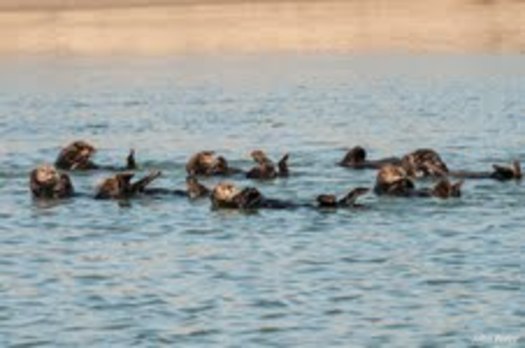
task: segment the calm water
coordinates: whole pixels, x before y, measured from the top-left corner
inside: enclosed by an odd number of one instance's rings
[[[126,59],[34,58],[0,60],[0,310],[0,347],[204,346],[302,346],[428,347],[489,345],[494,334],[521,340],[505,346],[525,346],[524,251],[525,187],[513,182],[468,181],[461,199],[447,201],[394,199],[366,196],[367,211],[320,212],[306,210],[245,213],[210,210],[209,200],[192,203],[180,198],[141,199],[128,206],[82,198],[52,205],[32,202],[27,187],[29,169],[42,162],[52,162],[61,146],[74,139],[88,139],[99,147],[98,163],[121,163],[129,148],[134,147],[144,169],[161,168],[165,174],[156,186],[184,188],[184,164],[191,153],[204,149],[215,149],[241,167],[250,167],[249,150],[265,148],[274,158],[289,150],[292,178],[256,184],[267,196],[307,201],[324,192],[343,193],[356,185],[373,185],[375,172],[353,172],[334,165],[348,147],[361,143],[373,157],[403,154],[419,147],[434,147],[453,168],[487,170],[493,162],[506,163],[515,158],[525,161],[525,62],[522,56],[412,56],[379,54],[375,56],[224,56]],[[89,193],[105,173],[73,174],[76,190]],[[239,185],[255,184],[240,180]]]

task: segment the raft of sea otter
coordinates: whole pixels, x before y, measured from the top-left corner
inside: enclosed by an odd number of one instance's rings
[[[33,197],[39,199],[65,199],[76,195],[72,181],[67,172],[97,170],[103,169],[118,172],[113,176],[105,179],[98,186],[93,197],[97,199],[128,199],[144,195],[179,195],[194,199],[210,197],[213,208],[246,209],[258,209],[262,208],[281,209],[300,207],[325,207],[329,208],[346,207],[359,207],[356,201],[359,197],[369,192],[369,188],[357,187],[341,198],[331,194],[321,194],[316,197],[315,203],[300,203],[265,197],[256,187],[237,188],[232,182],[221,182],[211,190],[198,181],[200,177],[219,176],[228,177],[241,176],[257,180],[267,180],[289,176],[288,154],[284,155],[276,164],[261,150],[256,150],[250,153],[255,163],[254,167],[246,171],[229,165],[227,160],[211,151],[202,151],[192,156],[186,164],[186,190],[175,190],[163,188],[149,188],[150,184],[161,175],[161,171],[153,171],[141,179],[133,181],[134,171],[137,167],[134,151],[130,151],[125,166],[106,166],[93,163],[93,157],[96,151],[95,147],[84,141],[75,141],[61,150],[54,165],[42,164],[30,172],[30,189]],[[339,165],[353,169],[374,169],[378,171],[373,192],[378,195],[384,195],[404,197],[437,197],[443,199],[461,196],[461,188],[464,179],[490,179],[502,181],[520,180],[522,176],[520,163],[516,160],[509,166],[493,165],[492,171],[476,172],[460,170],[450,170],[437,152],[431,149],[420,149],[400,157],[392,157],[375,160],[368,160],[364,148],[357,146],[348,151]],[[432,187],[420,188],[416,186],[416,180],[423,177],[432,177],[439,181]],[[451,178],[460,179],[452,184]]]

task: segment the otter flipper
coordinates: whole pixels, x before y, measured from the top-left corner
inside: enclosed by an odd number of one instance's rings
[[[491,177],[497,180],[504,181],[515,179],[521,179],[522,177],[521,167],[519,161],[514,161],[510,167],[501,166],[497,165],[493,165],[494,172],[492,173]]]
[[[349,192],[345,197],[340,200],[339,199],[338,205],[344,207],[349,207],[356,206],[356,200],[361,196],[369,192],[369,188],[358,187]]]
[[[288,164],[287,162],[289,158],[289,154],[287,153],[278,161],[279,176],[284,177],[288,177],[289,175],[289,171]]]
[[[162,175],[161,171],[156,170],[158,171],[153,171],[149,174],[143,178],[132,184],[131,183],[130,189],[130,193],[132,194],[144,191],[145,188],[152,182],[156,179]]]
[[[135,153],[134,149],[130,149],[130,151],[126,159],[126,169],[129,170],[133,170],[137,169],[137,166],[135,158]]]

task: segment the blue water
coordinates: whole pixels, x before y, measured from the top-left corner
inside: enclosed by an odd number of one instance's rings
[[[313,210],[242,212],[212,211],[208,200],[193,202],[180,198],[139,199],[128,206],[82,198],[51,204],[32,202],[27,187],[29,170],[42,162],[53,162],[60,147],[75,139],[87,139],[99,147],[98,163],[121,164],[129,148],[135,148],[144,172],[156,167],[165,173],[156,186],[184,189],[184,163],[193,152],[213,148],[241,167],[250,167],[249,151],[262,147],[274,158],[289,151],[292,177],[263,184],[236,179],[237,185],[256,185],[266,196],[308,202],[320,193],[343,193],[355,186],[373,186],[374,171],[351,171],[334,165],[352,145],[360,144],[369,150],[370,157],[400,155],[423,146],[438,150],[451,168],[482,170],[517,159],[525,163],[525,61],[522,56],[463,55],[270,55],[192,56],[173,58],[77,58],[66,57],[0,58],[0,293],[0,347],[114,347],[200,346],[249,347],[255,346],[432,347],[492,346],[497,335],[515,340],[505,346],[525,346],[524,256],[525,252],[525,187],[516,182],[466,181],[463,198],[446,201],[364,197],[365,210],[326,212]],[[111,173],[73,174],[76,191],[91,193],[97,182]],[[211,187],[217,180],[204,181]]]

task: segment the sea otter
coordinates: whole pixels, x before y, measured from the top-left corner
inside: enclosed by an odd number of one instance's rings
[[[30,188],[32,195],[36,198],[59,199],[72,197],[74,194],[74,188],[68,175],[60,172],[52,165],[44,164],[31,171],[30,176]]]
[[[266,208],[271,208],[272,206],[268,205],[265,198],[257,189],[250,187],[240,190],[232,183],[222,182],[217,185],[213,190],[210,196],[213,208],[247,209]],[[283,207],[285,205],[283,201]]]
[[[215,151],[202,151],[193,155],[189,160],[186,165],[186,170],[188,175],[192,176],[196,175],[209,176],[226,176],[242,172],[242,171],[236,168],[230,167],[227,161],[224,157],[220,156],[215,156]]]
[[[493,171],[480,171],[450,170],[439,154],[435,150],[429,149],[418,149],[404,156],[400,159],[393,157],[372,161],[366,160],[366,152],[364,148],[357,146],[349,151],[340,163],[343,166],[358,169],[365,169],[367,168],[378,169],[387,164],[400,165],[403,167],[409,177],[413,179],[421,177],[434,177],[438,178],[451,177],[465,179],[492,179],[502,181],[522,178],[522,173],[519,161],[515,161],[509,166],[493,165]]]
[[[251,156],[257,165],[251,169],[246,173],[246,177],[250,179],[273,179],[279,177],[289,177],[289,171],[287,162],[289,158],[289,154],[285,154],[279,161],[276,169],[274,164],[267,156],[262,150],[255,150],[251,152]]]
[[[377,160],[367,160],[367,154],[365,149],[360,146],[356,146],[349,150],[339,165],[355,169],[379,169],[386,165],[402,165],[410,177],[421,177],[432,176],[437,177],[446,176],[448,172],[448,168],[437,152],[431,149],[419,149],[404,156],[401,159],[397,157],[390,157]]]
[[[440,180],[432,189],[416,189],[413,179],[402,165],[385,165],[380,169],[376,178],[376,183],[373,191],[378,195],[385,195],[407,197],[436,197],[445,199],[452,197],[459,197],[461,194],[461,188],[463,180],[453,184],[445,177],[440,179]]]
[[[516,160],[509,166],[493,165],[493,171],[487,172],[480,171],[450,170],[438,154],[434,150],[428,149],[419,149],[403,157],[401,164],[405,169],[410,177],[436,177],[440,178],[447,177],[451,177],[465,179],[492,179],[500,181],[505,181],[515,179],[521,179],[522,175],[520,163]]]
[[[305,208],[328,207],[332,208],[343,207],[359,207],[355,202],[358,198],[369,191],[365,188],[358,188],[353,190],[344,197],[339,200],[333,195],[324,194],[317,197],[317,204],[313,205],[308,203],[297,203],[283,200],[267,198],[260,191],[253,187],[248,187],[241,190],[231,183],[224,182],[217,185],[212,191],[211,198],[213,208],[246,209],[276,209]]]
[[[361,196],[369,192],[369,189],[367,188],[358,187],[358,188],[352,190],[346,195],[342,198],[338,200],[336,196],[331,194],[324,194],[317,196],[317,202],[319,207],[328,208],[347,207],[351,207],[356,208],[362,205],[356,204],[356,200]]]
[[[106,179],[97,187],[97,191],[95,197],[97,199],[126,199],[142,193],[146,194],[150,193],[152,194],[157,193],[155,188],[148,192],[147,186],[161,175],[161,171],[153,171],[141,179],[131,184],[131,179],[134,177],[134,173],[128,172],[119,173],[112,177]],[[163,189],[162,192],[166,192]]]
[[[107,170],[133,170],[137,167],[134,155],[134,150],[130,150],[125,168],[95,164],[92,160],[92,158],[96,152],[96,148],[92,145],[84,141],[75,141],[61,150],[55,162],[55,166],[60,169],[67,170],[94,170],[98,169]]]
[[[401,164],[401,159],[394,157],[390,157],[377,160],[367,160],[367,155],[366,151],[363,147],[359,146],[355,146],[347,152],[344,158],[339,163],[340,166],[347,167],[355,169],[378,169],[383,166],[387,164]]]

